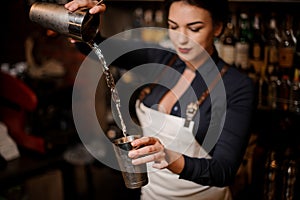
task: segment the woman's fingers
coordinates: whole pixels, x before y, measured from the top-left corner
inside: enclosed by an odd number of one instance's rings
[[[159,145],[152,145],[141,147],[143,148],[136,149],[129,151],[128,155],[129,157],[135,159],[133,158],[138,158],[138,157],[150,154],[156,153],[162,151],[160,152],[164,152],[164,148],[161,144]]]
[[[131,150],[128,155],[131,158],[135,158],[146,155],[156,153],[161,151],[164,152],[164,147],[160,142],[158,139],[151,137],[142,137],[142,138],[134,140],[131,144],[133,146],[134,150]],[[141,148],[139,148],[136,147],[140,147]]]
[[[105,4],[101,4],[93,7],[89,10],[90,14],[103,13],[106,9],[106,5]]]
[[[142,137],[140,138],[135,140],[131,142],[131,145],[134,147],[146,145],[146,146],[148,145],[152,145],[156,143],[160,143],[159,140],[153,137]]]
[[[73,0],[64,5],[66,9],[71,10],[69,11],[74,11],[80,8],[84,7],[91,8],[89,11],[91,14],[102,13],[106,10],[106,8],[105,4],[98,4],[98,1],[86,0]]]
[[[70,11],[74,11],[81,7],[87,6],[87,5],[84,1],[80,1],[75,0],[71,1],[63,6]]]
[[[164,147],[157,138],[151,137],[143,137],[135,140],[131,143],[134,148],[137,147],[141,146],[143,147],[137,149],[131,150],[128,154],[129,157],[133,159],[132,162],[135,166],[136,165],[142,164],[150,162],[154,162],[153,167],[160,169],[167,168],[168,164],[166,160],[166,155]]]
[[[151,162],[155,161],[153,162],[159,163],[163,160],[165,160],[165,153],[163,151],[159,151],[161,152],[158,152],[151,154],[140,157],[133,159],[132,160],[132,164],[137,165],[145,163]]]

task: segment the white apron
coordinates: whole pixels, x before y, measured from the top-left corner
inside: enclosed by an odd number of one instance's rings
[[[186,155],[192,157],[205,157],[209,159],[210,157],[207,152],[203,149],[195,139],[192,132],[192,128],[194,124],[192,120],[190,124],[189,128],[184,127],[184,118],[177,117],[172,115],[165,114],[147,107],[138,101],[136,105],[136,111],[142,127],[144,136],[150,136],[159,138],[162,143],[166,148]],[[148,200],[166,199],[175,200],[179,199],[190,200],[231,200],[231,195],[228,187],[220,188],[217,187],[203,186],[187,180],[179,179],[179,175],[173,173],[167,169],[159,170],[152,167],[152,163],[147,163],[148,171],[149,183],[142,188],[142,193],[141,200]]]

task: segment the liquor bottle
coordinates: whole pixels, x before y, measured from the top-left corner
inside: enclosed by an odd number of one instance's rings
[[[290,94],[291,86],[291,82],[288,75],[284,74],[280,80],[281,81],[277,81],[278,85],[277,86],[277,108],[278,110],[287,111],[289,108]]]
[[[233,21],[233,14],[229,19],[227,23],[225,28],[224,33],[221,39],[222,46],[221,51],[221,57],[226,63],[230,65],[234,65],[235,57],[235,47],[236,39],[234,35],[235,29]]]
[[[144,25],[143,18],[143,9],[141,7],[137,7],[134,11],[133,20],[133,28],[139,28],[143,26]]]
[[[262,27],[261,22],[260,15],[256,13],[254,16],[253,22],[252,25],[252,36],[250,46],[250,65],[253,65],[255,70],[260,73],[263,69],[262,69],[264,66],[264,48],[266,40],[262,32],[261,25]]]
[[[297,170],[297,166],[295,158],[293,157],[291,148],[287,148],[286,152],[285,153],[285,160],[283,161],[282,168],[283,175],[282,178],[282,194],[281,199],[284,200],[294,200],[295,198],[296,184]]]
[[[280,196],[279,189],[279,183],[278,185],[280,178],[280,166],[278,158],[275,150],[272,150],[268,152],[268,153],[265,165],[265,170],[264,185],[263,196],[263,200],[279,200],[278,192]]]
[[[296,51],[294,59],[294,66],[298,68],[300,68],[300,22],[299,20],[298,25],[295,36],[296,38]]]
[[[136,28],[140,28],[144,26],[143,15],[143,9],[141,7],[137,7],[134,11],[132,25],[134,29],[135,29],[137,30],[133,30],[128,34],[132,33],[131,34],[132,39],[137,40],[141,40],[141,31]]]
[[[294,74],[294,78],[292,82],[290,96],[290,106],[289,110],[292,112],[296,113],[300,113],[300,88],[299,73],[299,69],[296,68]]]
[[[164,21],[164,14],[163,10],[159,9],[155,11],[154,18],[154,26],[158,28],[156,29],[155,30],[154,28],[153,33],[155,36],[153,36],[153,41],[159,43],[167,42],[166,41],[167,33],[165,29],[162,28],[167,26],[166,25]]]
[[[144,21],[143,19],[144,23],[144,26],[149,27],[153,27],[154,25],[154,13],[152,9],[148,9],[144,11]]]
[[[159,9],[155,11],[154,21],[155,23],[155,27],[164,27],[166,26],[164,22],[164,14],[163,10]]]
[[[257,107],[260,109],[267,109],[269,106],[268,98],[269,86],[269,82],[265,74],[265,71],[262,71],[261,75],[258,81],[258,102]]]
[[[270,109],[276,109],[277,105],[277,94],[278,76],[278,58],[279,54],[278,50],[281,39],[279,35],[279,31],[277,27],[275,15],[273,13],[270,19],[269,24],[265,32],[266,43],[265,44],[265,56],[264,61],[266,68],[266,76],[268,80],[268,105]]]
[[[268,107],[273,110],[275,110],[277,107],[277,86],[279,85],[278,80],[279,82],[278,76],[278,72],[277,68],[272,65],[268,65],[266,68],[266,76],[268,80]]]
[[[155,41],[155,35],[152,27],[154,27],[155,26],[153,10],[152,9],[148,9],[144,11],[143,21],[144,23],[144,29],[142,29],[141,34],[142,40],[147,42],[151,42]]]
[[[288,14],[287,13],[286,19],[284,23],[282,31],[281,42],[279,46],[279,65],[281,73],[281,74],[290,75],[291,73],[291,69],[293,66],[295,50],[296,50],[296,44],[297,42],[293,32],[293,25],[292,16]]]
[[[272,16],[270,20],[269,25],[266,31],[266,35],[265,52],[265,63],[266,67],[270,69],[274,69],[278,67],[278,58],[279,54],[278,50],[281,39],[279,35],[279,31],[277,27],[276,20],[274,16]]]
[[[241,13],[240,16],[239,32],[239,36],[235,46],[236,51],[235,64],[236,67],[244,71],[247,71],[249,68],[249,27],[248,15],[245,13]]]

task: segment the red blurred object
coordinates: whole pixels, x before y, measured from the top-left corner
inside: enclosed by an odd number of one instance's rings
[[[39,153],[45,153],[45,142],[43,138],[31,135],[25,131],[26,119],[26,114],[35,110],[38,102],[36,94],[22,81],[6,73],[0,71],[0,119],[8,128],[8,132],[18,145],[27,149],[35,151]]]

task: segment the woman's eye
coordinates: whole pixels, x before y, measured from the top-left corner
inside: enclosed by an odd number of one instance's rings
[[[174,30],[178,28],[178,26],[170,25],[169,24],[168,28]]]
[[[189,29],[193,32],[197,32],[201,30],[201,27],[197,27],[197,28],[190,27]]]

